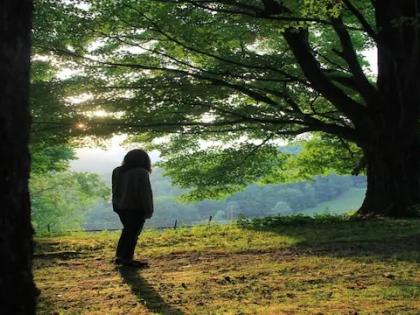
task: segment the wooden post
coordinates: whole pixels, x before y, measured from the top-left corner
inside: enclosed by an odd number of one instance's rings
[[[177,227],[177,220],[175,220],[174,227],[175,230]]]
[[[212,220],[212,215],[209,216],[208,224],[210,225],[210,224]]]

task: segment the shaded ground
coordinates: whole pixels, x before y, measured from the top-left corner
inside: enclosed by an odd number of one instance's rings
[[[42,293],[39,300],[39,314],[277,314],[420,314],[420,221],[395,221],[389,222],[321,224],[317,226],[290,226],[257,230],[228,226],[201,227],[190,229],[170,230],[163,232],[149,231],[144,234],[137,250],[140,257],[148,257],[151,268],[142,270],[116,269],[111,262],[117,234],[83,234],[70,236],[38,239],[36,249],[35,272],[36,282]]]

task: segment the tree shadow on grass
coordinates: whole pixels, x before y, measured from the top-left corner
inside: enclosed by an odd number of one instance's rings
[[[150,311],[154,313],[173,315],[180,315],[184,314],[182,311],[167,304],[155,289],[140,275],[140,271],[138,269],[127,267],[119,267],[118,270],[122,277],[124,282],[128,284],[133,294],[137,296],[139,302],[145,306]]]
[[[277,234],[294,238],[297,244],[289,248],[298,254],[307,254],[321,256],[329,256],[351,258],[357,260],[372,259],[380,261],[390,259],[411,262],[420,262],[420,220],[370,220],[362,221],[358,220],[338,221],[323,221],[315,219],[302,219],[298,217],[295,221],[287,222],[286,219],[272,222],[263,219],[249,222],[243,227],[249,229]]]

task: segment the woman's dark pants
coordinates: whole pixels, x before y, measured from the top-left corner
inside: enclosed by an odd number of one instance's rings
[[[134,251],[137,243],[138,237],[141,232],[145,222],[144,218],[138,210],[120,210],[117,212],[123,225],[123,229],[120,238],[118,242],[116,253],[116,257],[126,260],[132,260],[134,256]]]

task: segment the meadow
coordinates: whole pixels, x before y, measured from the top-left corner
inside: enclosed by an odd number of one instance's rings
[[[312,218],[299,216],[250,220],[242,219],[237,224],[204,226],[163,230],[146,230],[141,236],[137,250],[137,258],[149,260],[150,267],[146,269],[116,268],[112,262],[115,243],[118,237],[117,232],[85,233],[37,238],[35,250],[35,281],[41,293],[38,299],[38,314],[420,314],[420,220],[397,220],[375,219],[365,221],[350,219],[346,217],[325,217]]]

